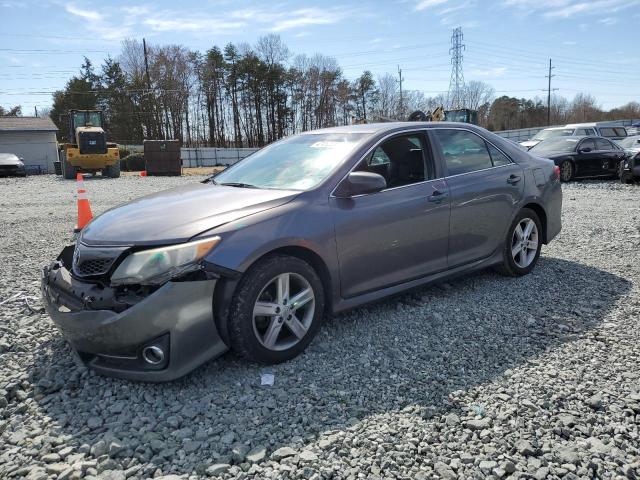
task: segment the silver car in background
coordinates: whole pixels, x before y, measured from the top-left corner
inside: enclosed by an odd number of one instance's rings
[[[509,276],[522,276],[534,269],[542,247],[560,233],[562,197],[558,167],[481,128],[466,124],[413,122],[346,126],[302,133],[271,144],[209,180],[150,195],[105,212],[86,226],[75,244],[68,247],[43,272],[42,289],[48,313],[66,336],[80,360],[100,373],[134,379],[157,381],[176,379],[230,348],[248,360],[267,364],[286,361],[303,352],[318,331],[323,317],[412,288],[456,275],[492,267]]]

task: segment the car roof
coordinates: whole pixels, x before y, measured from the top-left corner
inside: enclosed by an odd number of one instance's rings
[[[400,121],[396,122],[375,123],[365,124],[361,124],[332,127],[309,131],[302,133],[302,135],[308,135],[334,133],[360,133],[373,134],[402,129],[415,127],[417,128],[421,127],[425,128],[440,127],[460,128],[462,126],[474,128],[474,125],[457,122],[407,122]]]
[[[0,159],[5,160],[11,160],[18,159],[17,155],[16,155],[12,153],[0,153]]]

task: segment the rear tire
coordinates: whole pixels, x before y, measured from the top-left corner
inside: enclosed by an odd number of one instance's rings
[[[560,178],[561,182],[567,182],[573,179],[574,175],[574,166],[572,162],[568,160],[566,160],[561,163],[560,168]]]
[[[299,258],[285,255],[271,255],[261,260],[249,269],[240,281],[234,295],[229,309],[228,326],[231,348],[238,354],[251,361],[266,364],[276,364],[292,359],[304,351],[319,330],[324,312],[324,288],[319,276],[311,266]]]
[[[525,208],[518,213],[507,232],[503,253],[503,261],[496,269],[500,274],[513,277],[526,275],[531,272],[537,263],[540,254],[542,243],[542,230],[540,221],[538,215],[532,210]]]
[[[105,167],[102,171],[103,176],[107,176],[111,178],[119,178],[120,176],[120,162],[118,161],[112,165]]]

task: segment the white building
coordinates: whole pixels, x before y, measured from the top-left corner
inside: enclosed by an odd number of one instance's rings
[[[58,129],[49,118],[29,117],[0,117],[0,153],[12,153],[21,158],[29,171],[37,170],[39,166],[41,171],[51,173],[55,172],[53,162],[58,160],[56,133]]]

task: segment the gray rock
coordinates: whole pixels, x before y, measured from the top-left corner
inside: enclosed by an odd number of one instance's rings
[[[452,426],[456,425],[460,423],[460,419],[458,415],[454,413],[449,413],[445,418],[445,424],[451,426]]]
[[[221,436],[221,441],[223,444],[230,445],[233,443],[236,437],[234,432],[228,432]]]
[[[296,454],[295,450],[289,447],[281,447],[273,452],[271,455],[271,459],[275,461],[279,461],[285,458],[292,456]]]
[[[103,422],[102,418],[98,417],[89,417],[87,420],[87,426],[91,429],[96,429],[102,426]]]
[[[452,480],[457,478],[457,476],[453,470],[449,466],[442,462],[435,462],[434,468],[437,474],[442,478],[448,480]]]
[[[588,398],[585,402],[589,407],[595,410],[600,410],[598,409],[602,408],[603,402],[602,395],[599,393]]]
[[[258,463],[262,461],[266,458],[266,448],[262,446],[258,446],[251,449],[245,456],[245,460],[250,463]]]
[[[226,472],[232,467],[228,464],[214,464],[207,468],[206,473],[211,476],[219,475]]]
[[[519,440],[515,445],[517,452],[524,456],[532,456],[536,454],[536,450],[530,442],[526,440]]]
[[[497,467],[498,466],[497,462],[490,460],[484,460],[480,462],[479,467],[481,470],[486,471],[490,471]]]
[[[471,429],[472,430],[480,430],[491,427],[491,421],[489,418],[485,417],[486,418],[469,420],[466,423],[467,428]]]
[[[299,457],[301,461],[310,462],[314,462],[318,460],[318,455],[313,452],[309,450],[303,450],[299,453]]]

